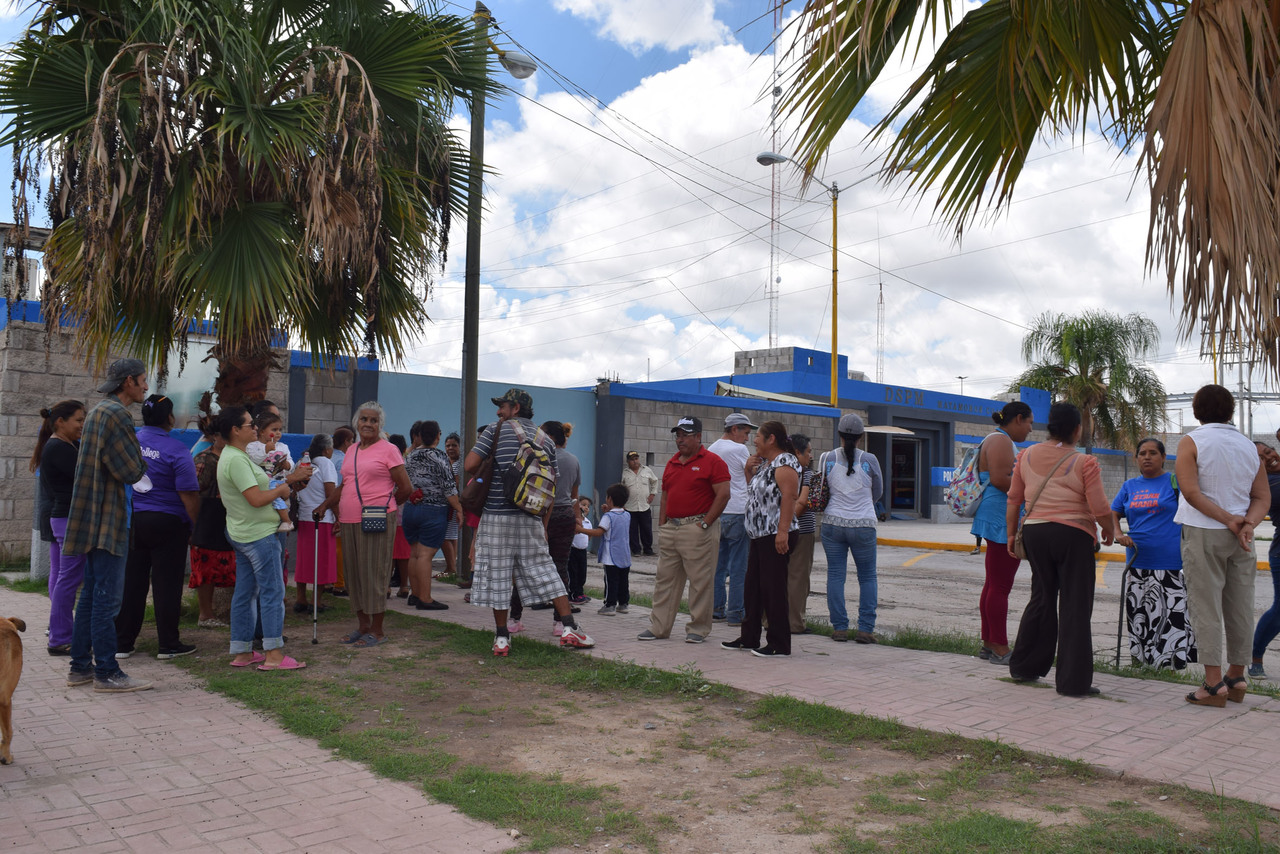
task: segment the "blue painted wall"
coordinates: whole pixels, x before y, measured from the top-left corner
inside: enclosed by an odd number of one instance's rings
[[[462,384],[461,379],[379,371],[379,402],[387,412],[387,432],[407,434],[412,422],[422,419],[438,420],[444,434],[461,431],[461,408]],[[526,385],[523,389],[533,396],[535,423],[552,420],[572,422],[574,430],[565,447],[581,462],[582,493],[588,493],[594,480],[596,428],[596,397],[593,390],[558,389]],[[481,381],[478,385],[478,425],[487,424],[496,419],[496,407],[491,404],[491,399],[502,395],[512,384]],[[462,445],[467,449],[475,441],[473,437]]]

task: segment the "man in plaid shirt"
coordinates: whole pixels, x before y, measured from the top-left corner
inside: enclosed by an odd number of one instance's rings
[[[121,359],[112,363],[98,391],[108,396],[89,413],[85,421],[67,525],[64,554],[87,555],[83,583],[75,615],[68,686],[94,684],[94,691],[120,693],[150,689],[151,683],[128,677],[116,663],[117,642],[114,622],[121,605],[124,569],[129,547],[129,496],[126,486],[143,480],[146,470],[132,416],[127,407],[146,399],[148,388],[145,365],[138,359]]]

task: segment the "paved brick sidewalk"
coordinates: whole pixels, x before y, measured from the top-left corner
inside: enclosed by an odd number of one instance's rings
[[[0,587],[0,614],[21,616],[26,622],[23,676],[14,698],[14,765],[0,767],[0,851],[17,853],[73,850],[80,854],[123,851],[330,852],[497,852],[512,844],[504,832],[472,820],[428,798],[412,786],[380,779],[361,765],[337,759],[311,741],[295,737],[259,715],[200,687],[180,669],[153,659],[129,659],[127,672],[158,683],[153,691],[114,696],[64,686],[67,658],[51,658],[43,652],[49,600]]]
[[[1280,729],[1266,713],[1280,713],[1280,701],[1253,695],[1223,710],[1189,705],[1182,699],[1190,686],[1097,674],[1094,681],[1102,697],[1069,699],[1053,691],[1053,674],[1039,685],[1018,685],[1007,681],[1008,671],[972,657],[830,641],[826,636],[793,637],[793,655],[787,659],[764,659],[720,648],[719,642],[736,638],[736,630],[717,622],[708,641],[700,646],[683,643],[685,616],[678,617],[671,640],[639,642],[635,636],[648,627],[648,611],[634,606],[629,615],[598,616],[593,602],[579,615],[583,628],[598,642],[595,651],[567,653],[628,660],[669,670],[692,664],[710,679],[754,692],[784,694],[931,730],[999,740],[1033,751],[1080,760],[1120,773],[1229,795],[1280,808]],[[491,630],[491,613],[462,603],[462,590],[438,584],[432,594],[452,608],[431,613],[431,618]],[[551,611],[525,611],[527,635],[551,643]],[[523,635],[516,635],[511,654],[520,655]]]

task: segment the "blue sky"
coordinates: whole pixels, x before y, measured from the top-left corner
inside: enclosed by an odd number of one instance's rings
[[[735,350],[767,346],[769,332],[764,287],[780,277],[779,344],[829,348],[831,229],[830,200],[816,184],[803,189],[793,167],[779,166],[778,227],[770,237],[771,171],[755,164],[755,154],[770,147],[768,103],[758,97],[770,84],[772,61],[762,54],[772,34],[769,0],[496,0],[488,5],[500,28],[547,65],[527,81],[508,80],[515,91],[488,108],[485,160],[496,173],[488,183],[482,259],[481,378],[552,385],[580,385],[606,374],[628,380],[728,374]],[[907,197],[901,186],[857,182],[874,171],[880,150],[866,140],[867,125],[893,103],[918,69],[906,58],[887,69],[833,146],[820,177],[840,183],[840,351],[875,380],[878,294],[884,289],[885,382],[958,393],[962,374],[966,394],[994,395],[1021,370],[1020,337],[1039,312],[1095,309],[1146,314],[1160,326],[1163,338],[1155,368],[1170,391],[1190,391],[1213,376],[1195,347],[1179,343],[1164,278],[1144,273],[1148,196],[1133,154],[1118,152],[1096,136],[1038,144],[1009,210],[976,224],[960,245],[931,219],[932,198]],[[450,262],[431,288],[428,307],[434,321],[419,337],[404,370],[447,375],[460,374],[463,231],[459,223],[451,237]],[[606,112],[563,90],[558,74],[608,105]],[[453,125],[466,140],[468,114],[460,109]],[[448,11],[470,14],[475,2],[445,4]],[[14,37],[19,21],[6,18],[0,36]],[[1279,418],[1259,409],[1258,430]]]

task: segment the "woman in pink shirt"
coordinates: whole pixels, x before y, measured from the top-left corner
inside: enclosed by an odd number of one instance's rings
[[[376,401],[360,404],[353,422],[358,441],[347,449],[342,465],[342,481],[338,489],[322,506],[321,511],[336,504],[341,528],[346,586],[358,619],[358,625],[342,642],[359,648],[384,643],[383,620],[396,528],[396,509],[413,491],[399,450],[382,436],[385,412]],[[365,532],[362,525],[362,507],[385,508],[385,531]]]
[[[1034,681],[1047,674],[1057,657],[1055,680],[1058,693],[1073,697],[1100,693],[1092,686],[1093,654],[1091,634],[1097,529],[1101,525],[1103,542],[1109,546],[1114,540],[1113,518],[1103,489],[1099,463],[1094,457],[1078,453],[1076,446],[1082,431],[1080,411],[1070,403],[1056,403],[1050,409],[1047,427],[1049,438],[1024,450],[1016,462],[1009,491],[1006,518],[1009,553],[1013,556],[1020,507],[1025,501],[1029,508],[1023,523],[1024,545],[1031,568],[1031,597],[1022,617],[1009,664],[1011,677],[1017,681]]]

